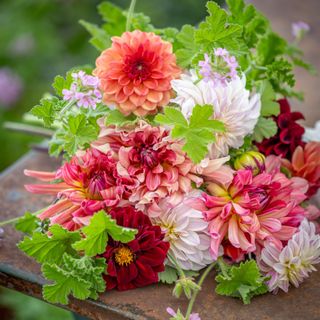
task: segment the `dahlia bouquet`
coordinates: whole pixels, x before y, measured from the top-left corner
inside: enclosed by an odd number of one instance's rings
[[[291,112],[287,97],[301,98],[301,93],[294,91],[294,65],[313,70],[302,58],[302,51],[296,46],[306,29],[301,23],[296,25],[294,42],[289,43],[272,31],[268,20],[251,5],[246,5],[243,0],[227,0],[227,9],[220,8],[214,1],[207,2],[208,17],[197,26],[185,25],[179,30],[172,28],[156,29],[145,14],[134,12],[134,0],[127,12],[108,2],[101,3],[98,8],[104,22],[101,27],[84,21],[80,23],[93,35],[90,41],[100,52],[94,66],[75,67],[64,76],[56,76],[53,85],[55,95],[48,94],[29,112],[54,132],[48,148],[51,156],[63,156],[63,163],[55,172],[25,171],[26,175],[43,182],[25,185],[28,192],[53,195],[53,203],[35,213],[27,212],[16,224],[17,229],[28,234],[19,244],[19,248],[42,264],[42,273],[49,283],[43,286],[43,298],[52,303],[67,304],[70,294],[79,299],[98,299],[98,294],[108,290],[128,290],[162,282],[173,285],[173,296],[185,295],[190,301],[187,311],[167,309],[172,319],[201,319],[192,310],[196,296],[210,270],[215,269],[217,283],[212,285],[217,294],[240,298],[246,305],[253,296],[281,290],[287,292],[291,285],[298,287],[320,261],[319,209],[309,202],[320,187],[320,142],[308,141],[303,128],[297,121],[304,118],[301,112]]]

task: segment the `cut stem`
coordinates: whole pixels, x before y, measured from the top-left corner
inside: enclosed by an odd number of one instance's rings
[[[21,218],[22,218],[22,216],[18,216],[20,217],[17,217],[7,220],[0,222],[0,227],[10,224],[12,224],[16,222]],[[39,214],[47,208],[42,208],[44,209],[41,209],[31,214],[34,216],[38,215]]]
[[[47,137],[52,137],[54,133],[55,132],[49,129],[45,129],[37,126],[29,125],[21,123],[11,122],[5,122],[4,124],[4,128],[7,129],[14,131],[22,132],[24,133],[37,135]]]
[[[126,31],[130,31],[132,19],[136,3],[136,0],[131,0],[130,6],[128,12],[126,26]]]
[[[199,289],[195,289],[189,302],[185,318],[187,320],[189,320],[190,316],[191,315],[194,303],[204,281],[210,272],[214,267],[216,264],[216,262],[215,262],[208,266],[204,272],[201,276],[198,283]]]

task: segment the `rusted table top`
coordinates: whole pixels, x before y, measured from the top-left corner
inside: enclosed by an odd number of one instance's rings
[[[198,297],[195,310],[201,313],[202,320],[238,320],[257,319],[261,320],[272,319],[305,319],[312,320],[320,319],[320,271],[312,274],[310,278],[303,283],[300,289],[291,289],[288,294],[281,293],[276,296],[270,294],[254,298],[251,304],[246,306],[239,301],[231,298],[217,296],[214,292],[213,272]],[[172,287],[160,284],[123,292],[114,291],[102,294],[98,301],[89,300],[83,301],[72,299],[67,308],[92,319],[116,320],[121,319],[141,319],[156,320],[169,318],[166,312],[168,305],[174,309],[186,307],[187,301],[183,299],[177,299],[171,296]],[[51,170],[56,169],[58,165],[57,161],[50,159],[46,154],[33,151],[24,157],[0,176],[0,221],[5,220],[16,216],[23,215],[25,210],[35,211],[48,204],[53,199],[39,195],[28,194],[24,189],[23,184],[33,182],[30,178],[24,177],[23,172],[24,168],[43,170]],[[39,266],[36,262],[19,251],[16,244],[22,236],[19,232],[15,231],[13,227],[7,226],[5,230],[5,237],[0,248],[0,284],[37,298],[41,299],[41,286],[44,281],[41,275]]]

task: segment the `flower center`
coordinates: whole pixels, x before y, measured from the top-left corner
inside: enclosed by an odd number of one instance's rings
[[[124,70],[127,74],[129,78],[133,80],[135,79],[143,81],[149,78],[150,72],[148,64],[142,59],[128,57],[125,61]]]
[[[152,168],[156,167],[159,163],[156,151],[147,148],[143,148],[140,153],[141,161],[142,163],[150,168]]]
[[[116,251],[115,256],[115,260],[118,265],[123,266],[127,266],[133,262],[134,255],[133,254],[129,247],[123,246]]]

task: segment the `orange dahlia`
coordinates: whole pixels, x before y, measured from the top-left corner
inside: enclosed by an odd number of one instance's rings
[[[104,94],[104,102],[108,104],[115,104],[123,114],[127,115],[133,113],[139,116],[156,113],[158,107],[164,106],[169,102],[172,93],[170,81],[180,75],[180,70],[176,63],[176,58],[173,53],[171,43],[164,41],[158,36],[153,33],[136,30],[132,32],[126,32],[120,37],[112,37],[112,47],[102,52],[96,61],[96,67],[94,74],[100,79],[101,89]]]

